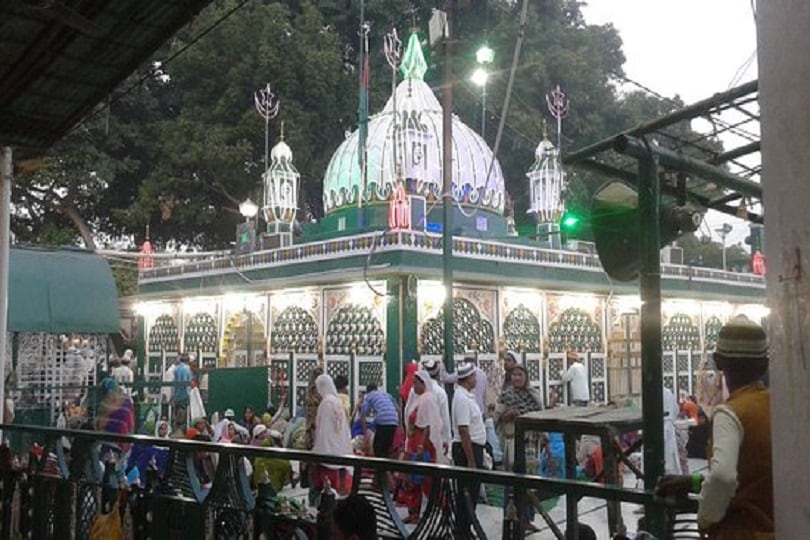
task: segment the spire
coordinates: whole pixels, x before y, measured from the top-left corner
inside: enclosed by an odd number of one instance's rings
[[[423,80],[423,77],[428,68],[417,33],[413,31],[410,36],[400,69],[405,79],[415,79]]]

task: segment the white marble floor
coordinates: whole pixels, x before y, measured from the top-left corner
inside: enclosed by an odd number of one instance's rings
[[[604,500],[589,498],[583,498],[578,505],[579,522],[589,526],[595,531],[597,539],[610,539],[606,504]],[[501,538],[503,521],[503,509],[499,506],[493,506],[486,504],[478,504],[476,511],[477,515],[488,540],[493,540]],[[623,522],[631,539],[637,531],[637,523],[642,514],[639,506],[631,504],[621,504]],[[565,530],[566,520],[565,497],[559,497],[556,506],[548,513],[561,531]],[[553,539],[554,535],[542,518],[538,514],[535,518],[534,524],[541,530],[527,537],[533,539]],[[690,459],[690,471],[700,471],[706,468],[706,460]],[[287,489],[281,494],[298,498],[306,497],[306,490],[299,488],[293,490]],[[629,487],[637,484],[629,473],[625,478],[625,485]],[[399,508],[403,517],[407,515],[406,508]],[[411,531],[415,526],[408,526]]]

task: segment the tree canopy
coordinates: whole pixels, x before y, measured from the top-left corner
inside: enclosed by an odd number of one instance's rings
[[[139,244],[148,224],[158,247],[173,242],[207,248],[228,246],[239,219],[237,204],[248,196],[259,201],[264,155],[264,120],[255,112],[252,94],[269,82],[282,101],[279,116],[270,122],[270,146],[279,140],[281,122],[302,178],[302,218],[321,216],[322,177],[333,151],[357,122],[358,73],[357,68],[359,2],[347,0],[255,1],[238,8],[238,0],[217,0],[126,82],[100,109],[49,152],[38,172],[20,174],[14,192],[15,213],[12,226],[17,237],[24,242],[59,244],[82,240],[90,247],[99,238],[129,237]],[[499,157],[515,207],[518,222],[527,222],[527,172],[548,117],[544,96],[558,83],[572,102],[564,122],[563,152],[575,149],[677,107],[678,101],[664,101],[646,94],[619,92],[618,83],[624,61],[620,36],[612,25],[588,25],[576,0],[539,0],[530,2],[529,22]],[[487,141],[493,144],[516,37],[520,2],[472,0],[461,3],[455,17],[454,109],[470,126],[480,123],[481,91],[468,81],[475,63],[475,51],[486,40],[495,51],[494,74],[487,87]],[[391,73],[382,52],[382,36],[395,26],[403,37],[415,23],[425,38],[431,8],[443,5],[444,1],[367,0],[366,17],[370,24],[371,112],[379,111],[390,93]],[[602,178],[572,171],[567,195],[570,205],[584,207]],[[426,79],[439,93],[443,61],[441,49],[426,52],[431,66]]]

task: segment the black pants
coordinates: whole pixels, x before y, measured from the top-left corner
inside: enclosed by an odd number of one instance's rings
[[[472,481],[459,481],[458,485],[459,489],[459,495],[456,510],[460,526],[467,532],[474,521],[475,510],[480,490],[480,481],[474,480]],[[464,467],[468,466],[466,457],[461,442],[453,442],[452,449],[452,455],[455,466]],[[483,468],[485,446],[473,443],[472,448],[475,461],[475,467],[480,469]],[[463,503],[466,497],[469,501],[469,512],[468,509],[468,505]]]
[[[391,451],[397,426],[395,425],[377,425],[375,428],[375,432],[373,442],[373,448],[374,456],[376,457],[391,458]]]

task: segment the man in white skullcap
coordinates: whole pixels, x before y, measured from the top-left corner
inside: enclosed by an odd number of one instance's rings
[[[476,387],[476,379],[477,375],[476,366],[471,363],[462,363],[456,371],[457,381],[453,397],[452,418],[454,434],[452,449],[452,453],[454,464],[460,467],[483,468],[486,439],[486,434],[483,416],[473,392]],[[480,489],[480,482],[459,481],[459,486],[468,498],[474,513]],[[460,502],[457,515],[461,526],[466,532],[473,521],[467,512],[467,505]]]
[[[116,365],[111,371],[111,375],[112,377],[126,395],[131,396],[132,392],[132,384],[134,381],[134,372],[130,366],[133,356],[133,352],[131,349],[127,349],[120,360],[120,364]]]

